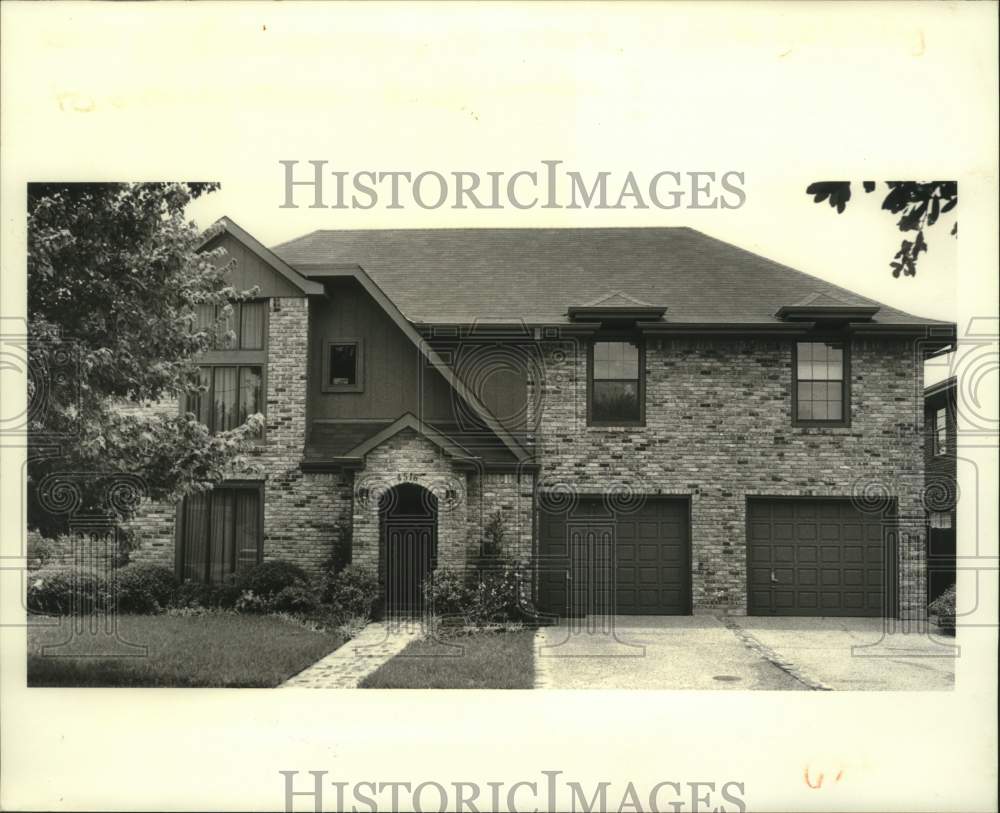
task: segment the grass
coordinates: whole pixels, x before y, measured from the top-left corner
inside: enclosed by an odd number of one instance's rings
[[[184,616],[162,615],[123,615],[116,618],[119,639],[148,647],[145,657],[94,657],[94,653],[107,653],[114,636],[87,634],[71,638],[71,619],[32,616],[28,631],[28,687],[274,687],[344,643],[344,637],[335,631],[317,632],[276,617],[218,613]],[[60,644],[48,653],[43,655],[43,646]]]
[[[360,688],[469,689],[531,689],[534,681],[534,631],[525,630],[513,632],[482,632],[439,639],[418,640],[411,643],[401,652],[362,681]]]

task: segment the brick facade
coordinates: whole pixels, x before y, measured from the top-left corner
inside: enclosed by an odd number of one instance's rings
[[[271,301],[268,323],[268,359],[266,377],[266,421],[264,438],[253,457],[260,468],[259,476],[236,475],[241,480],[260,480],[264,486],[263,555],[265,559],[281,558],[295,562],[314,575],[319,575],[332,554],[339,524],[351,517],[353,479],[350,475],[303,472],[300,467],[305,442],[306,422],[306,373],[308,354],[308,301],[304,298],[278,298]],[[175,562],[175,507],[147,502],[131,524],[143,543],[131,556],[132,561],[153,561],[170,566]]]
[[[914,358],[912,344],[902,339],[855,340],[851,341],[851,399],[853,420],[849,428],[801,428],[791,425],[792,345],[790,339],[652,338],[646,342],[646,426],[622,428],[588,427],[586,417],[586,345],[573,339],[547,344],[545,377],[536,439],[540,486],[580,494],[599,494],[612,490],[622,494],[685,495],[691,498],[692,587],[694,611],[746,612],[746,499],[753,496],[851,496],[865,509],[882,513],[895,499],[899,526],[899,610],[903,618],[923,615],[926,587],[923,494],[922,367]]]
[[[440,447],[407,429],[370,451],[361,471],[337,473],[302,472],[307,421],[308,301],[304,298],[273,299],[269,321],[266,435],[256,455],[264,485],[264,557],[290,559],[317,575],[331,555],[340,524],[352,527],[354,563],[381,568],[377,494],[398,483],[412,482],[430,489],[439,499],[439,562],[459,568],[478,552],[484,524],[497,509],[507,518],[508,552],[523,559],[533,555],[536,486],[585,494],[684,495],[691,499],[692,591],[694,612],[746,612],[746,499],[755,496],[853,497],[865,510],[882,511],[894,500],[899,525],[899,609],[904,618],[924,613],[926,587],[922,387],[922,370],[907,339],[854,339],[851,343],[851,427],[841,428],[798,428],[791,421],[792,343],[789,339],[649,338],[646,343],[646,426],[622,429],[586,426],[586,345],[575,339],[543,341],[544,373],[529,380],[529,440],[540,468],[537,477],[528,470],[508,472],[459,469]],[[174,507],[148,504],[132,523],[144,542],[132,559],[174,564]]]

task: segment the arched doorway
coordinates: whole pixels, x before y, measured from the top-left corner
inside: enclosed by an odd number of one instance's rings
[[[437,523],[438,511],[437,498],[429,490],[414,484],[400,484],[384,493],[379,502],[380,529],[383,557],[386,613],[388,617],[418,614],[423,610],[422,583],[436,565],[437,549]]]

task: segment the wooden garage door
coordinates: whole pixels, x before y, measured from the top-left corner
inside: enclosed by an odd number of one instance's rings
[[[894,554],[885,552],[894,550],[894,521],[885,515],[862,513],[847,499],[798,500],[752,499],[748,503],[749,613],[756,615],[829,616],[879,616],[894,605]]]
[[[539,520],[540,604],[545,611],[559,615],[618,614],[643,615],[689,614],[691,610],[690,589],[690,544],[687,501],[676,499],[650,499],[633,511],[612,511],[597,499],[581,501],[571,512],[542,511]]]

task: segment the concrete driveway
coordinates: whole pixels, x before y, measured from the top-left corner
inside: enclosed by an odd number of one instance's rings
[[[952,689],[954,664],[949,640],[912,634],[883,635],[881,619],[721,618],[710,616],[675,616],[653,617],[618,616],[573,620],[539,630],[536,636],[536,687],[541,688],[789,690],[851,689],[860,690]]]

